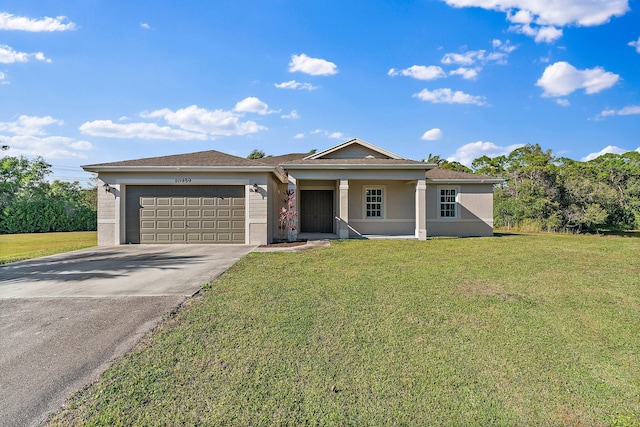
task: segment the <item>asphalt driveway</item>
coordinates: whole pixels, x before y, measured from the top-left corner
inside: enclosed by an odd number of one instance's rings
[[[58,409],[74,391],[91,382],[119,356],[127,351],[165,315],[199,290],[202,285],[214,279],[255,247],[246,245],[134,245],[128,246],[89,249],[0,266],[0,426],[37,426],[46,421],[48,414]]]

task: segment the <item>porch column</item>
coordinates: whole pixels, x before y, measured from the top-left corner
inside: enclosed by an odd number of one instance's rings
[[[426,240],[427,235],[426,218],[426,179],[418,179],[416,185],[416,192],[415,190],[416,201],[415,206],[416,204],[415,222],[416,220],[415,237],[419,240]]]
[[[292,190],[294,195],[292,202],[292,206],[293,212],[297,213],[293,221],[294,223],[293,231],[291,230],[287,230],[286,233],[288,240],[293,241],[297,240],[299,232],[299,222],[300,224],[299,215],[300,213],[298,207],[297,199],[299,196],[297,189],[297,183],[295,178],[289,176],[287,190]],[[280,225],[278,217],[278,225]],[[278,216],[280,215],[280,212],[278,212]],[[282,200],[284,197],[281,197]],[[282,201],[279,202],[282,203]]]
[[[348,213],[349,188],[348,179],[341,179],[339,183],[339,206],[338,225],[337,223],[338,231],[338,237],[341,239],[348,239],[349,235],[348,220],[349,222]]]

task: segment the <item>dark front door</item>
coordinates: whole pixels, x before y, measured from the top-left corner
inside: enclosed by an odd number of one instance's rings
[[[333,219],[334,215],[333,202],[333,190],[301,190],[301,232],[305,233],[333,233]]]

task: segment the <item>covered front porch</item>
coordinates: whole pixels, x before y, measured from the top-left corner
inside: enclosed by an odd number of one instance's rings
[[[288,189],[295,191],[295,208],[298,214],[295,238],[310,240],[340,238],[401,238],[426,239],[426,184],[424,178],[409,179],[406,176],[380,179],[380,171],[376,171],[375,177],[360,176],[351,178],[325,179],[301,178],[290,173]]]

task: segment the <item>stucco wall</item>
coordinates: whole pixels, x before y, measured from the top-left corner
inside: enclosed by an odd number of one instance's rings
[[[350,236],[355,237],[362,235],[413,235],[415,231],[415,183],[408,184],[404,181],[362,180],[349,180],[349,216]],[[367,219],[364,211],[365,187],[383,188],[384,212],[382,219]]]
[[[98,205],[97,222],[98,246],[112,246],[118,244],[116,237],[116,233],[118,225],[117,208],[117,203],[119,195],[119,191],[115,184],[115,180],[112,176],[106,175],[100,175],[97,184]],[[115,194],[112,192],[106,192],[103,187],[106,182],[114,189]]]
[[[361,159],[370,156],[377,158],[386,158],[382,154],[376,151],[372,150],[360,145],[354,144],[323,156],[323,158],[330,159],[339,159],[352,158]]]
[[[269,201],[269,183],[273,181],[272,174],[266,173],[196,173],[173,172],[169,173],[107,173],[99,174],[98,183],[98,243],[101,247],[121,244],[125,235],[125,198],[127,185],[241,185],[245,187],[246,224],[245,235],[245,243],[250,244],[267,244],[270,240],[270,227],[268,223],[267,214],[272,208]],[[115,188],[115,194],[105,192],[102,187],[105,182]],[[258,191],[250,191],[254,184],[258,184]],[[178,178],[183,181],[177,183]]]
[[[432,236],[491,236],[493,232],[493,184],[442,184],[428,183],[427,188],[427,235]],[[453,187],[458,189],[457,202],[457,218],[439,218],[439,191],[440,187]]]

